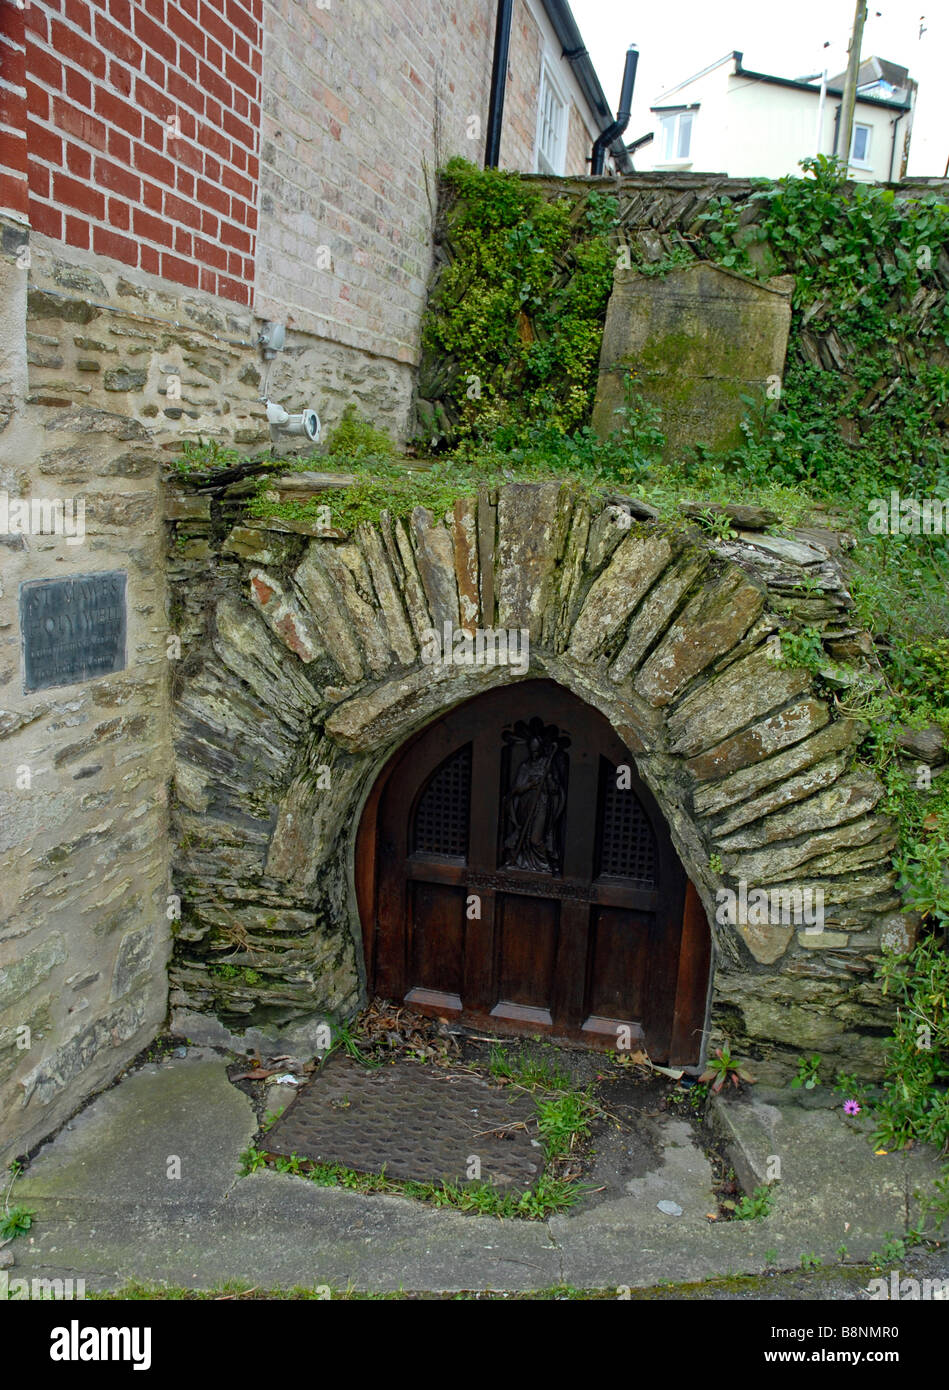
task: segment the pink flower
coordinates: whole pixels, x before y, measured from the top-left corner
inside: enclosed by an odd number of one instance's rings
[[[855,1099],[849,1099],[845,1101],[843,1108],[845,1113],[849,1115],[858,1115],[861,1111],[861,1107]]]

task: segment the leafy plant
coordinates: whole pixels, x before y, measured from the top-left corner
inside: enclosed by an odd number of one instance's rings
[[[752,1084],[755,1080],[743,1063],[739,1063],[732,1056],[726,1043],[725,1047],[716,1048],[714,1055],[709,1061],[706,1069],[699,1078],[699,1083],[711,1083],[710,1087],[712,1094],[718,1094],[729,1080],[736,1089],[742,1081]]]
[[[545,1143],[545,1150],[548,1158],[559,1158],[572,1150],[577,1141],[590,1137],[590,1120],[598,1112],[589,1089],[583,1091],[565,1091],[537,1101],[538,1127]]]
[[[489,435],[493,426],[519,417],[545,417],[564,433],[583,424],[590,414],[595,388],[603,321],[613,278],[614,254],[608,238],[616,219],[616,200],[593,189],[587,194],[579,222],[573,220],[570,200],[545,197],[542,189],[508,172],[480,168],[457,157],[442,172],[454,259],[443,268],[422,336],[431,356],[458,364],[447,391],[461,419],[462,432]]]
[[[14,1238],[30,1230],[35,1212],[21,1205],[16,1205],[5,1209],[0,1215],[0,1243]]]
[[[799,1060],[797,1074],[790,1083],[792,1089],[804,1088],[812,1091],[820,1082],[820,1068],[822,1060],[819,1054],[813,1054],[809,1057],[802,1056]]]
[[[734,1218],[741,1220],[756,1220],[765,1218],[770,1214],[773,1198],[772,1188],[768,1185],[758,1185],[751,1196],[745,1195],[735,1204]]]
[[[871,1252],[870,1259],[871,1263],[878,1267],[904,1260],[907,1253],[907,1241],[901,1237],[895,1237],[892,1232],[886,1232],[882,1251]]]
[[[949,1150],[949,956],[934,934],[925,935],[910,953],[884,956],[881,967],[884,991],[895,995],[899,1004],[895,1030],[887,1049],[887,1079],[875,1112],[877,1145],[890,1148],[902,1147],[913,1139]]]
[[[251,1144],[239,1155],[239,1167],[238,1172],[240,1176],[246,1176],[267,1165],[266,1155]]]
[[[200,438],[194,441],[184,441],[181,446],[181,455],[174,465],[177,472],[184,476],[199,473],[214,473],[247,461],[246,456],[238,449],[226,446],[217,440]]]
[[[774,664],[786,668],[803,668],[816,674],[822,667],[827,665],[827,657],[824,651],[821,632],[816,628],[809,626],[798,632],[783,630],[777,634],[780,646],[780,655]]]

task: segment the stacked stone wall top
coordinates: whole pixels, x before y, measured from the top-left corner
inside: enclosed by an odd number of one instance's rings
[[[459,502],[442,518],[422,510],[348,532],[332,526],[332,494],[316,475],[309,484],[330,506],[330,525],[247,518],[239,484],[215,479],[169,498],[171,576],[187,658],[179,672],[175,710],[175,874],[185,905],[172,977],[172,1013],[192,1035],[305,1037],[321,1017],[337,1015],[361,997],[361,945],[352,888],[352,842],[362,802],[386,759],[406,737],[461,700],[514,677],[508,667],[426,665],[424,635],[444,623],[527,629],[531,636],[529,677],[551,677],[602,711],[624,739],[667,818],[676,847],[707,909],[717,946],[715,1019],[759,1058],[779,1062],[819,1033],[825,1051],[872,1073],[890,1015],[872,976],[881,948],[905,944],[913,924],[901,915],[892,862],[894,827],[878,810],[881,788],[855,760],[858,728],[836,715],[809,672],[774,660],[774,639],[819,584],[825,611],[808,614],[830,644],[859,637],[837,555],[825,537],[744,530],[722,542],[688,526],[635,520],[644,510],[635,500],[594,498],[561,483],[515,484]],[[826,904],[823,927],[716,920],[719,890],[822,890]],[[794,1037],[782,1021],[785,1008],[794,1016]]]

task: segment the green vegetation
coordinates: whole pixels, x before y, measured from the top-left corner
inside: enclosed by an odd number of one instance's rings
[[[238,980],[249,986],[257,987],[263,984],[264,980],[258,972],[248,967],[238,967],[225,962],[215,962],[208,966],[209,973],[222,979],[231,980]]]
[[[0,1242],[6,1242],[26,1232],[31,1228],[34,1212],[20,1205],[16,1205],[5,1209],[0,1215]]]
[[[236,448],[225,446],[214,440],[200,438],[194,441],[185,441],[181,447],[181,455],[174,465],[178,474],[185,477],[195,474],[213,473],[247,462],[246,456]]]
[[[782,667],[792,667],[804,668],[816,675],[823,666],[827,665],[828,659],[823,647],[821,634],[819,630],[813,627],[805,627],[799,634],[785,629],[778,633],[780,655],[775,663]]]
[[[341,456],[349,460],[354,460],[363,457],[379,460],[395,458],[398,452],[397,447],[386,433],[376,428],[368,421],[360,417],[355,406],[351,404],[344,411],[341,421],[329,438],[327,452],[330,457]]]
[[[451,240],[456,257],[443,269],[425,330],[425,346],[440,357],[452,359],[457,369],[446,393],[460,412],[463,433],[486,434],[485,419],[502,426],[518,418],[544,418],[564,434],[588,420],[594,396],[603,320],[612,283],[614,259],[610,238],[617,212],[615,199],[594,191],[587,196],[581,212],[584,235],[578,237],[573,223],[574,201],[570,198],[547,200],[540,189],[512,173],[481,169],[457,157],[449,162],[442,177],[450,202]]]
[[[799,1061],[797,1074],[790,1083],[792,1089],[802,1089],[813,1090],[820,1082],[820,1068],[822,1059],[819,1054],[813,1054],[808,1057],[802,1056]]]
[[[544,1140],[546,1153],[549,1158],[559,1158],[569,1153],[576,1142],[590,1136],[589,1121],[599,1110],[592,1098],[592,1087],[581,1091],[564,1091],[537,1101],[539,1130]]]
[[[738,1062],[731,1054],[727,1043],[722,1047],[716,1048],[714,1054],[708,1061],[707,1068],[699,1078],[700,1083],[711,1083],[711,1092],[718,1094],[729,1080],[736,1089],[742,1081],[751,1084],[755,1079],[746,1068],[744,1064]]]
[[[516,1084],[528,1089],[543,1088],[550,1091],[569,1091],[573,1083],[570,1076],[554,1063],[536,1059],[521,1053],[510,1054],[507,1049],[497,1044],[492,1044],[488,1069],[493,1077]]]
[[[766,1218],[770,1213],[774,1195],[772,1187],[768,1185],[758,1185],[751,1196],[744,1195],[735,1205],[733,1216],[736,1220],[756,1220]]]
[[[335,1038],[324,1060],[341,1047],[347,1054],[361,1065],[372,1070],[378,1069],[382,1063],[367,1056],[359,1046],[356,1037],[347,1023],[342,1022],[335,1025],[333,1031]]]
[[[9,1164],[10,1180],[3,1197],[2,1209],[0,1207],[0,1244],[10,1241],[23,1234],[31,1228],[35,1212],[21,1205],[11,1205],[10,1200],[14,1184],[22,1172],[22,1165],[17,1159]]]
[[[488,1182],[446,1183],[402,1181],[388,1178],[384,1172],[373,1174],[360,1173],[341,1164],[328,1164],[313,1162],[295,1155],[276,1157],[272,1165],[276,1171],[304,1178],[321,1187],[340,1187],[363,1193],[382,1192],[410,1197],[433,1205],[502,1218],[541,1220],[574,1206],[582,1197],[585,1188],[576,1182],[545,1173],[523,1193],[503,1193]],[[252,1146],[241,1155],[240,1177],[270,1165],[267,1154]]]

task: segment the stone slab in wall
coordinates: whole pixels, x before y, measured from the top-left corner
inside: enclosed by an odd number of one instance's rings
[[[765,286],[705,262],[672,269],[666,276],[644,276],[637,271],[617,269],[605,323],[593,424],[598,434],[606,436],[622,425],[628,390],[661,410],[667,459],[680,456],[689,446],[700,442],[719,449],[741,443],[739,423],[747,408],[741,396],[764,397],[770,378],[780,380],[784,368],[791,314],[791,278],[782,276]]]

